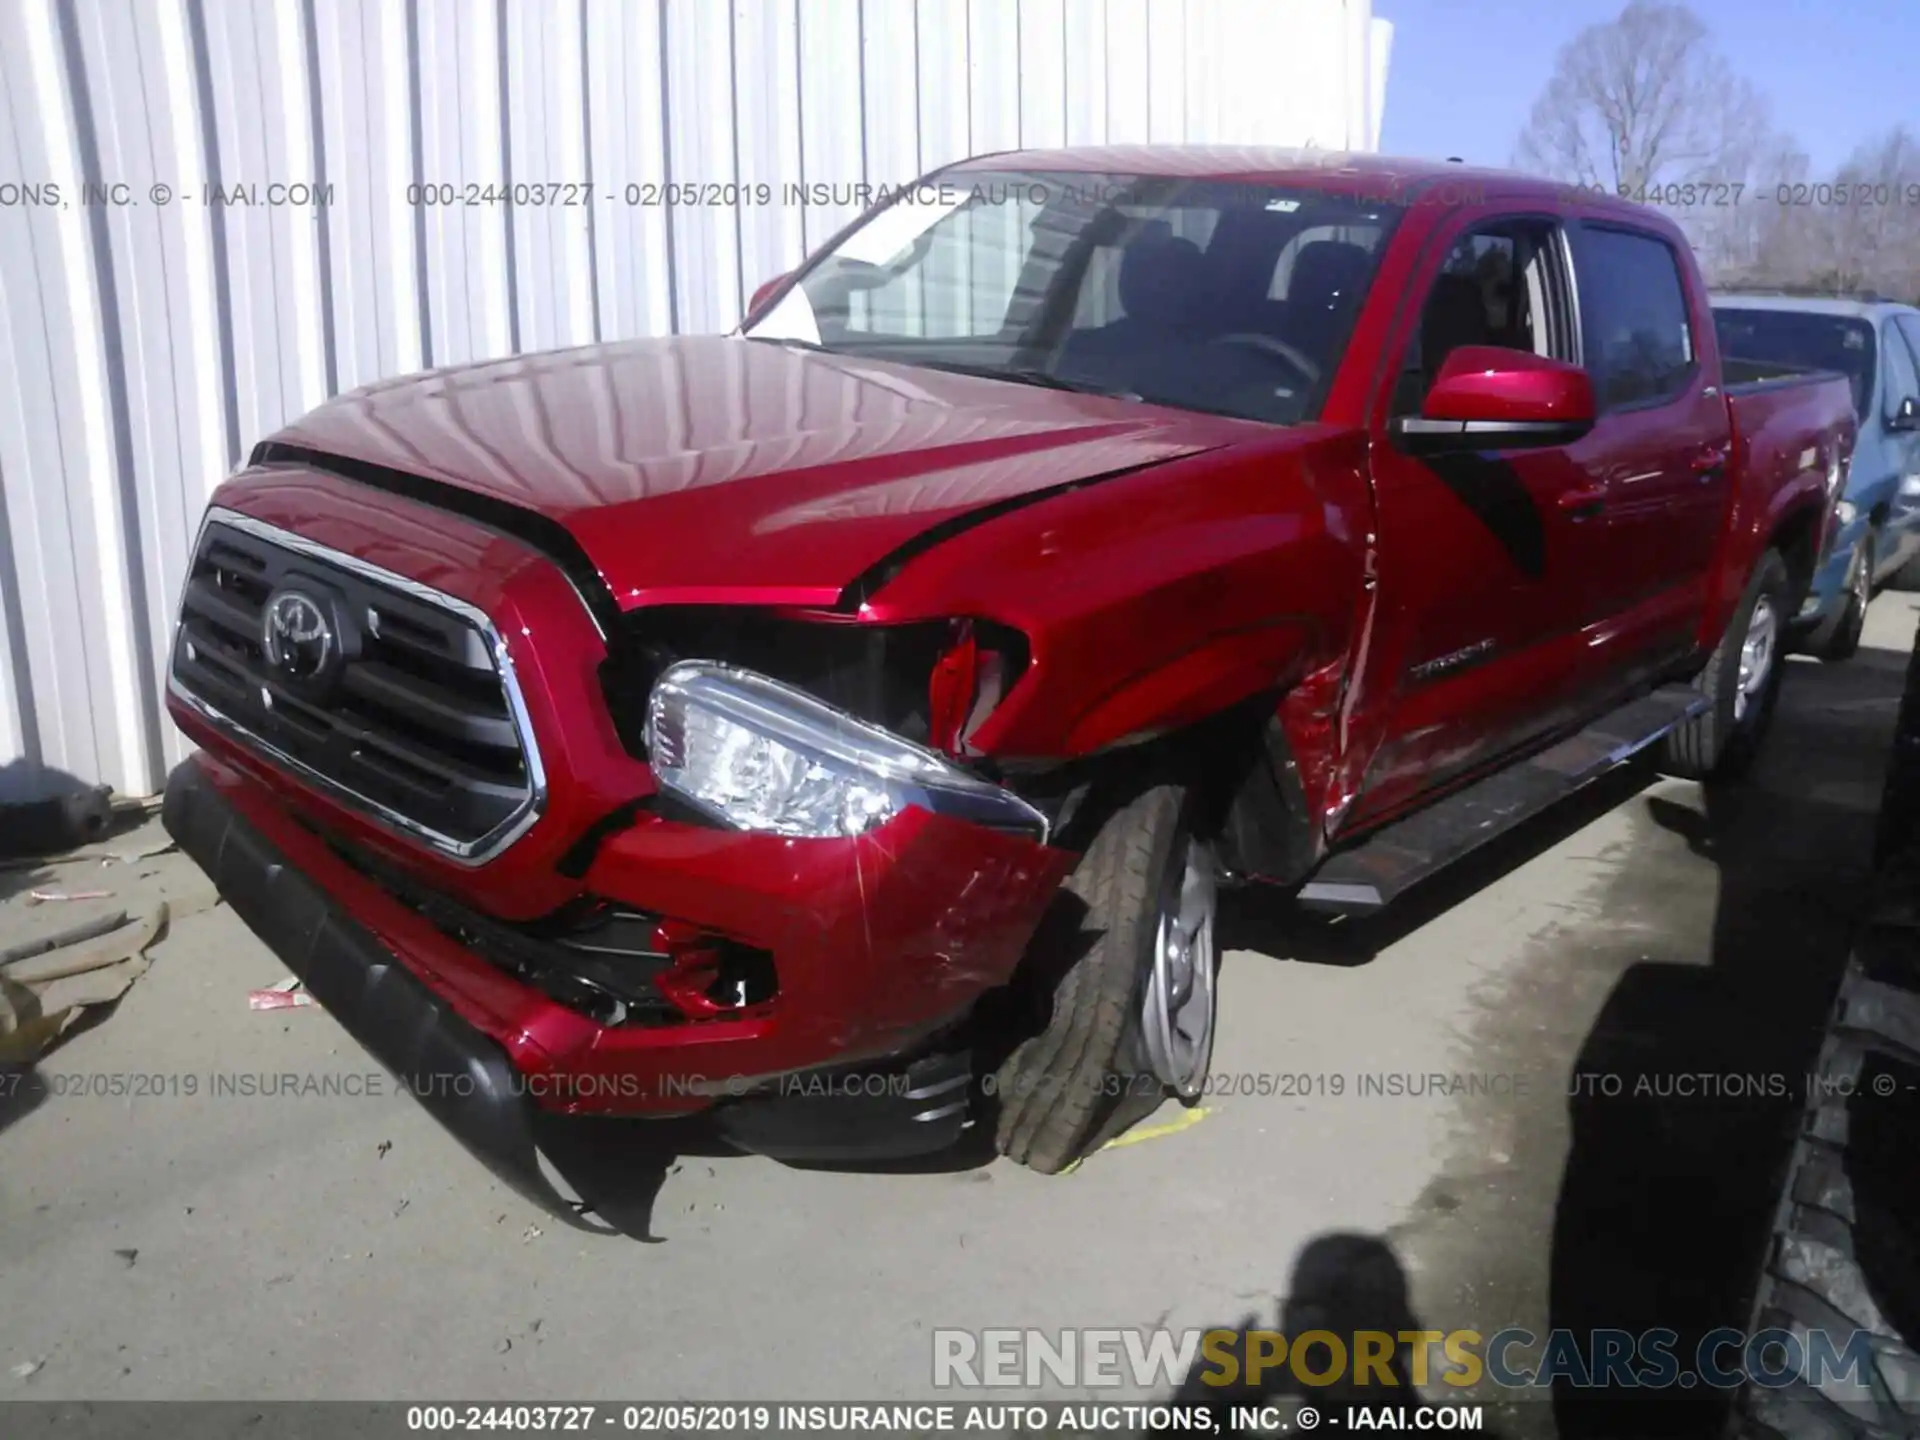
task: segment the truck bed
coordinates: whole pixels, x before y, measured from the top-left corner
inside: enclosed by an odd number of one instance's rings
[[[1785,479],[1816,469],[1824,476],[1833,454],[1832,440],[1839,420],[1843,446],[1851,446],[1852,391],[1848,378],[1836,371],[1812,371],[1728,360],[1725,364],[1725,391],[1737,454],[1749,473]],[[1751,371],[1763,368],[1781,372],[1765,378],[1733,379],[1742,369]]]
[[[1811,369],[1782,362],[1723,355],[1722,364],[1724,385],[1728,392],[1748,392],[1756,388],[1785,381],[1798,381],[1840,374],[1836,371]]]

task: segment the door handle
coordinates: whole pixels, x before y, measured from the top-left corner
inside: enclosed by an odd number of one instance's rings
[[[1695,475],[1703,481],[1710,480],[1724,468],[1730,457],[1730,453],[1727,447],[1719,446],[1708,446],[1696,453],[1690,462],[1690,468]]]
[[[1603,487],[1562,490],[1556,497],[1556,506],[1575,520],[1594,516],[1604,509],[1608,493]]]

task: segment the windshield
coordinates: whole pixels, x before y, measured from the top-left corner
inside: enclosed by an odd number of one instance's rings
[[[1810,312],[1715,307],[1715,322],[1721,353],[1727,358],[1811,369],[1838,370],[1850,379],[1856,415],[1864,419],[1872,395],[1875,369],[1874,333],[1871,324],[1858,318]]]
[[[746,336],[1039,385],[1111,394],[1275,423],[1293,423],[1314,417],[1399,209],[1310,191],[1240,182],[1064,172],[968,172],[910,187],[807,268],[801,279]]]

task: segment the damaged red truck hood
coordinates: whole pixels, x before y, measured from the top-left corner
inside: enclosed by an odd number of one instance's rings
[[[610,344],[432,371],[384,382],[338,397],[272,437],[270,444],[368,463],[479,493],[555,520],[571,532],[622,607],[658,602],[830,604],[855,580],[930,529],[972,512],[1215,447],[1241,424],[1163,408],[729,336],[704,336]]]

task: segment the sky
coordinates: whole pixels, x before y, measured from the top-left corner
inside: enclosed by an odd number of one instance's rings
[[[1533,103],[1552,73],[1558,50],[1588,25],[1612,19],[1626,0],[1373,0],[1373,14],[1394,24],[1380,147],[1383,153],[1437,159],[1458,156],[1469,163],[1507,166]],[[1830,170],[1868,137],[1902,121],[1920,135],[1920,0],[1690,0],[1735,72],[1750,80],[1771,100],[1773,124],[1793,135],[1812,160],[1816,176]]]

